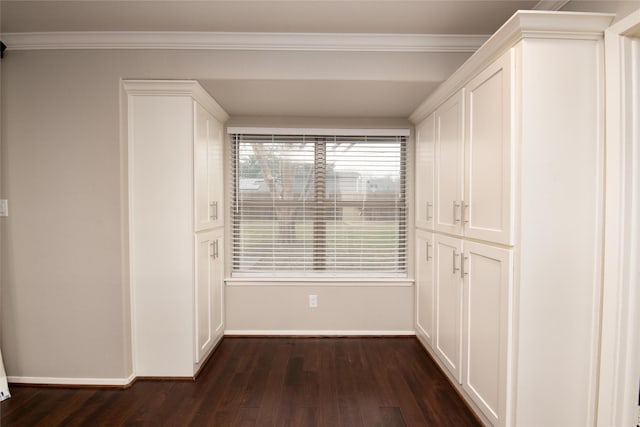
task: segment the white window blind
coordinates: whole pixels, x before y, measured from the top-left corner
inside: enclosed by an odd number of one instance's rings
[[[232,149],[231,161],[232,181],[232,274],[236,277],[259,276],[406,277],[407,240],[406,177],[406,136],[402,131],[393,136],[386,132],[375,135],[279,134],[231,133]]]

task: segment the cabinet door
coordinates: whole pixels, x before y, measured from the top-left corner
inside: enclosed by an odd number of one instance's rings
[[[214,340],[215,292],[215,269],[216,241],[214,233],[210,232],[204,232],[196,234],[196,256],[195,289],[195,331],[196,343],[195,362],[199,362],[206,356],[213,346]]]
[[[213,297],[213,313],[212,317],[213,323],[212,327],[213,335],[213,344],[215,345],[222,337],[224,333],[225,319],[224,302],[224,245],[223,236],[224,230],[220,228],[214,231],[214,237],[215,239],[214,248],[212,279]]]
[[[416,235],[416,326],[419,333],[423,334],[429,344],[433,345],[434,304],[434,256],[433,233],[419,232]]]
[[[435,226],[436,230],[459,235],[462,233],[461,208],[463,189],[464,144],[463,123],[463,91],[461,90],[449,99],[435,111],[435,117],[436,136],[435,143],[435,169],[436,173],[435,186],[436,190],[435,199]]]
[[[194,101],[194,181],[195,227],[196,231],[206,230],[223,224],[223,175],[222,165],[223,130],[222,124],[218,121],[203,107],[198,103]]]
[[[513,145],[511,116],[512,100],[514,93],[512,82],[513,55],[509,51],[472,80],[467,86],[465,94],[467,119],[465,143],[465,161],[464,232],[465,236],[498,243],[512,244],[513,204]]]
[[[416,227],[427,229],[433,229],[435,172],[434,167],[435,133],[435,115],[432,114],[416,127],[416,133],[415,194]]]
[[[435,352],[441,361],[459,383],[461,379],[461,354],[460,350],[462,337],[461,333],[462,319],[462,281],[460,268],[462,241],[455,238],[436,234],[434,241],[435,245],[435,274],[436,298],[435,307],[436,311],[435,332]]]
[[[195,299],[195,332],[196,342],[195,363],[200,362],[207,355],[222,336],[224,331],[224,299],[223,288],[224,284],[223,269],[223,250],[222,229],[215,230],[196,234]]]
[[[193,103],[194,107],[194,199],[195,231],[204,230],[212,226],[212,222],[213,208],[210,204],[209,195],[210,190],[209,187],[208,155],[209,147],[209,134],[210,124],[212,117],[200,104],[194,101]]]
[[[508,335],[510,319],[513,275],[512,270],[512,251],[472,242],[465,242],[463,263],[464,285],[463,369],[464,375],[462,383],[464,389],[493,425],[505,425],[506,409],[507,363],[509,337]]]
[[[219,227],[224,225],[224,201],[223,144],[224,133],[223,124],[210,115],[210,122],[208,140],[208,162],[207,166],[208,170],[208,185],[209,191],[208,204],[210,208],[211,222],[212,227]]]

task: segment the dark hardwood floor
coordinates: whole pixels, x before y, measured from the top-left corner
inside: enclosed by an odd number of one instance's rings
[[[15,386],[11,387],[12,398],[1,403],[1,426],[304,426],[479,426],[478,422],[415,338],[244,338],[226,337],[195,381],[137,381],[130,389],[71,389]]]

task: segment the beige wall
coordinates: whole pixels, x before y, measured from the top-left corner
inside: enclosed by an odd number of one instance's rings
[[[413,286],[353,286],[345,285],[327,286],[308,284],[301,285],[282,285],[260,286],[232,285],[226,287],[226,330],[232,333],[272,333],[279,330],[283,333],[305,334],[318,332],[333,333],[337,331],[359,334],[394,334],[414,331]],[[318,308],[308,308],[308,297],[311,293],[318,296]]]
[[[318,52],[313,55],[314,68],[308,66],[309,55],[292,52],[104,51],[11,51],[2,62],[2,194],[10,200],[10,218],[3,218],[2,261],[2,349],[9,376],[41,378],[126,378],[131,374],[130,327],[126,260],[127,256],[122,185],[119,104],[120,79],[130,78],[259,79],[302,79],[306,77],[351,80],[359,75],[381,80],[416,81],[429,74],[429,63],[434,57],[427,54],[395,55],[390,62],[386,54],[366,53],[335,54]],[[412,321],[412,287],[392,293],[375,288],[370,293],[364,288],[342,291],[334,289],[321,294],[321,313],[327,321],[297,323],[295,311],[287,324],[265,317],[264,328],[299,329],[303,328],[360,329],[365,327],[362,318],[371,320],[370,329],[410,330]],[[236,328],[258,328],[246,307],[255,303],[255,294],[243,288],[229,292],[229,324]],[[288,288],[272,288],[268,297],[275,303],[268,308],[273,313],[290,310],[283,296],[307,291]],[[347,324],[352,308],[361,303],[364,315]],[[454,54],[448,66],[452,72],[467,54]],[[385,67],[371,68],[371,62],[384,63]]]
[[[4,219],[3,252],[2,346],[8,374],[12,376],[55,377],[123,377],[127,369],[126,345],[123,334],[127,317],[122,302],[120,204],[119,177],[118,82],[106,63],[94,62],[78,62],[78,55],[48,52],[44,54],[13,54],[5,59],[2,79],[3,123],[3,192],[10,201],[10,217]]]

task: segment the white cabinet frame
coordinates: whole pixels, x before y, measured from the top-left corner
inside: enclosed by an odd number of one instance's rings
[[[210,255],[224,253],[221,236],[224,232],[223,222],[215,229],[208,207],[213,189],[222,195],[223,181],[213,181],[221,168],[210,169],[213,154],[209,148],[215,138],[210,138],[214,123],[221,129],[228,116],[196,81],[123,80],[123,114],[127,130],[126,141],[130,287],[133,367],[135,376],[164,377],[194,377],[223,334],[223,264],[221,255],[211,264]],[[209,244],[216,242],[212,253]]]

